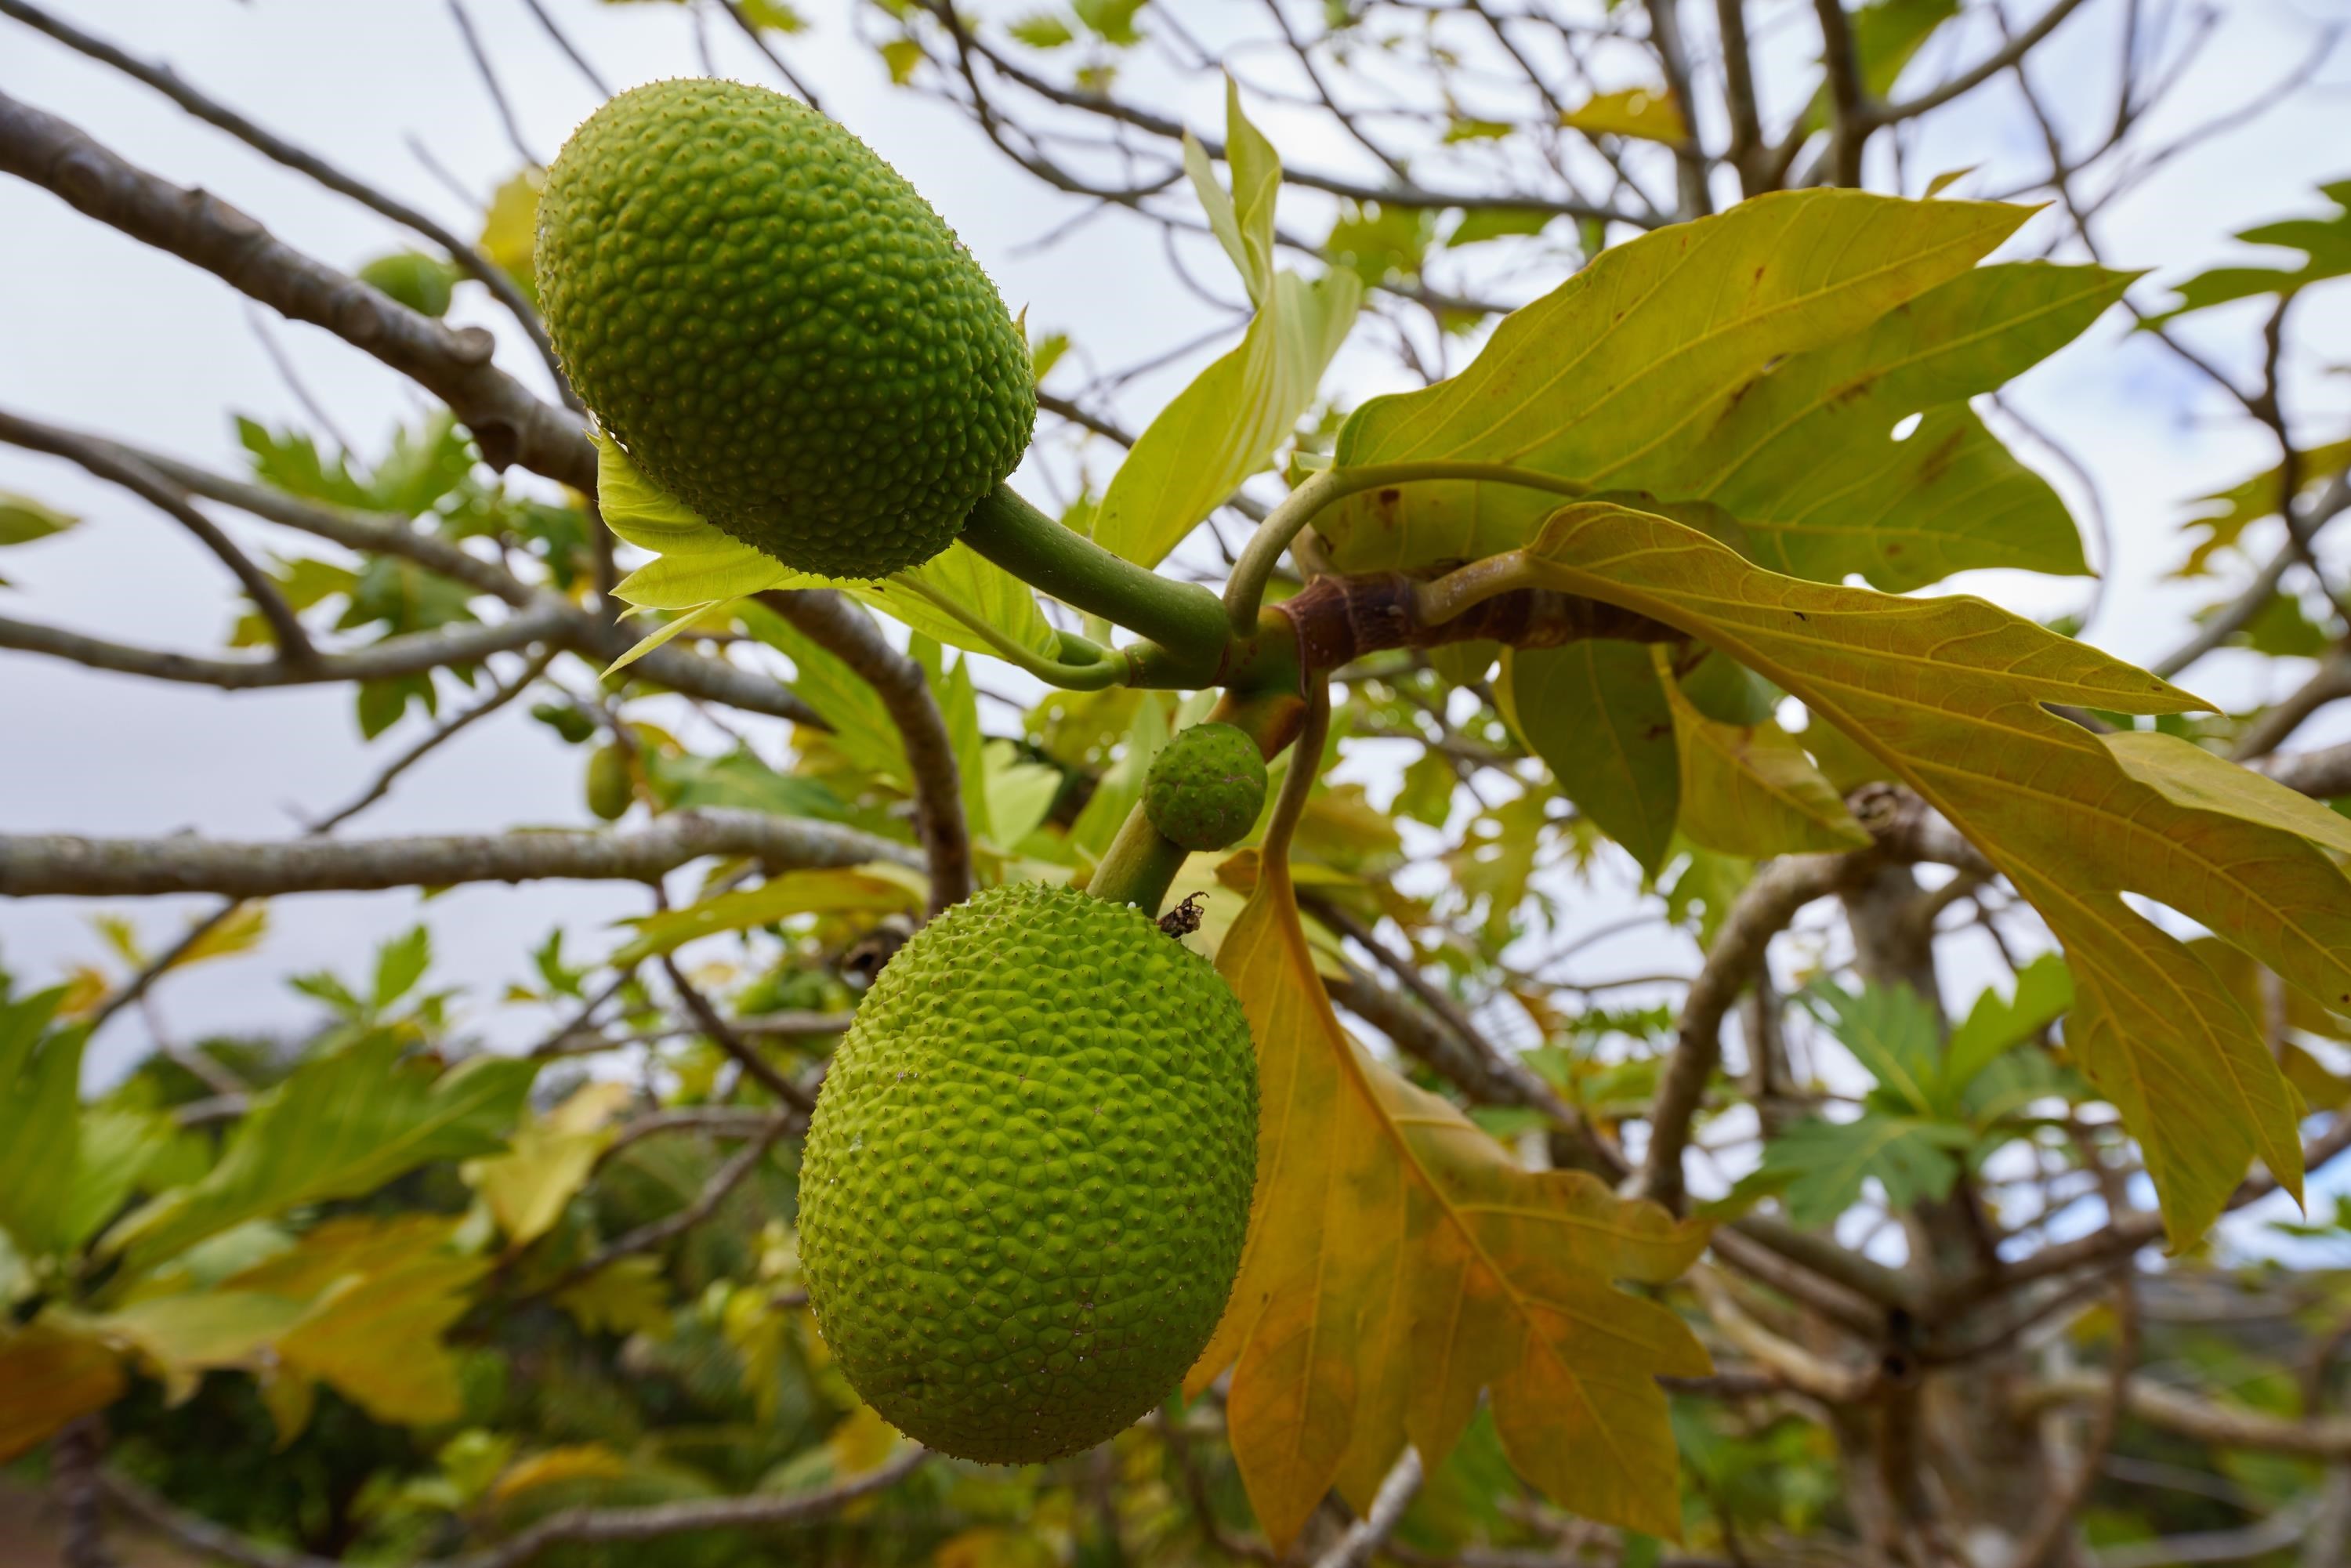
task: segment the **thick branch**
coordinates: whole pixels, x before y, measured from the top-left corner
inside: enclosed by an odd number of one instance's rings
[[[1650,1110],[1650,1140],[1634,1189],[1640,1195],[1677,1207],[1683,1193],[1682,1157],[1706,1085],[1719,1060],[1721,1024],[1738,996],[1750,981],[1771,941],[1804,905],[1850,883],[1871,856],[1869,851],[1855,854],[1809,854],[1785,857],[1771,863],[1740,893],[1726,916],[1703,967],[1686,997],[1675,1044]]]
[[[0,648],[46,654],[92,668],[165,681],[243,690],[393,678],[446,667],[477,664],[491,653],[512,651],[571,631],[566,612],[550,610],[521,613],[496,623],[398,636],[345,653],[318,655],[305,664],[281,659],[212,658],[122,644],[51,627],[0,616]]]
[[[841,867],[878,861],[912,864],[915,856],[903,844],[838,825],[735,810],[705,809],[672,813],[642,829],[615,832],[562,830],[352,841],[228,841],[183,837],[102,840],[67,835],[0,835],[0,896],[141,896],[204,892],[247,899],[296,893],[553,879],[650,881],[688,862],[711,855],[752,856],[777,869]]]
[[[2222,1405],[2145,1377],[2132,1377],[2126,1385],[2123,1404],[2127,1415],[2148,1425],[2220,1447],[2247,1448],[2328,1458],[2351,1458],[2351,1416],[2294,1419]],[[2110,1379],[2102,1374],[2085,1372],[2043,1381],[2020,1392],[2011,1407],[2019,1418],[2028,1418],[2054,1406],[2099,1405],[2110,1396]]]
[[[497,468],[516,464],[592,495],[597,473],[593,448],[577,417],[539,399],[492,362],[495,339],[480,328],[455,329],[400,306],[381,293],[277,241],[259,222],[204,192],[179,187],[130,163],[66,120],[0,93],[0,170],[47,189],[83,214],[204,269],[287,318],[323,327],[409,377],[445,402],[473,433],[486,460]]]
[[[484,285],[518,321],[569,396],[556,355],[537,313],[514,280],[474,246],[426,214],[353,177],[319,157],[278,137],[187,84],[168,66],[152,65],[21,0],[0,0],[1,12],[157,89],[193,115],[225,131],[275,161],[408,228],[441,246],[461,270]]]
[[[967,899],[972,891],[971,852],[954,746],[922,665],[892,647],[869,615],[835,591],[774,591],[759,595],[759,601],[848,665],[874,689],[899,731],[905,748],[931,884],[930,908],[934,915]]]
[[[1861,184],[1863,151],[1870,126],[1865,105],[1865,90],[1853,26],[1841,0],[1813,0],[1823,37],[1823,55],[1832,110],[1832,142],[1829,162],[1831,181],[1840,186],[1857,187]]]

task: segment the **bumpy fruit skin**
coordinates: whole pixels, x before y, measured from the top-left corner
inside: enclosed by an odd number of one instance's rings
[[[1207,723],[1179,732],[1155,760],[1145,778],[1144,802],[1147,818],[1163,835],[1187,850],[1205,852],[1226,848],[1244,837],[1258,820],[1268,788],[1268,772],[1257,745],[1241,729],[1220,723]]]
[[[806,1146],[799,1192],[800,1255],[818,1325],[849,1382],[890,1423],[947,1454],[989,1463],[1038,1463],[1106,1440],[1165,1399],[1204,1347],[1227,1301],[1239,1262],[1256,1168],[1257,1077],[1248,1026],[1235,996],[1212,968],[1136,909],[1066,889],[1029,883],[984,891],[917,932],[876,979],[827,1073]]]
[[[1034,428],[1035,395],[1027,345],[991,283],[940,217],[904,180],[844,128],[795,100],[763,89],[702,79],[654,82],[610,99],[575,132],[550,170],[538,209],[535,267],[550,335],[580,397],[649,478],[729,534],[792,567],[837,577],[874,578],[925,560],[950,544],[971,507],[1017,465]]]

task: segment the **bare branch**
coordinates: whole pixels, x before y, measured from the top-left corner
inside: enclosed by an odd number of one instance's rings
[[[1877,124],[1890,124],[1926,113],[1971,91],[2019,61],[2079,7],[2083,0],[2055,0],[2035,23],[2017,34],[1982,62],[1936,88],[1904,101],[1865,106],[1871,120]]]
[[[229,841],[184,837],[100,840],[68,835],[0,835],[0,896],[120,897],[206,892],[246,899],[296,893],[553,879],[650,881],[688,862],[712,855],[752,856],[775,868],[844,867],[872,862],[912,864],[916,857],[903,844],[835,824],[714,807],[670,813],[644,828],[610,832],[572,830],[518,831],[501,834],[429,836],[357,841]]]
[[[934,915],[966,900],[972,890],[970,848],[955,749],[923,666],[890,645],[866,612],[832,590],[772,591],[758,599],[848,665],[874,689],[899,731],[905,749],[930,880],[930,910]]]
[[[119,643],[44,625],[0,617],[0,647],[44,654],[92,668],[171,682],[246,690],[393,678],[445,667],[477,664],[491,653],[507,652],[576,632],[566,612],[546,609],[521,613],[496,623],[397,636],[347,652],[317,655],[306,664],[279,659],[211,658]]]
[[[487,92],[511,147],[525,164],[538,168],[542,162],[529,146],[462,0],[447,0],[449,10],[467,52]]]
[[[498,468],[516,464],[591,494],[595,486],[595,451],[579,418],[539,399],[491,361],[496,339],[479,328],[455,329],[401,306],[380,292],[281,243],[252,217],[204,192],[177,186],[126,162],[62,119],[0,93],[0,169],[50,191],[85,214],[203,268],[287,318],[323,327],[422,385],[446,402],[473,433],[486,462]]]
[[[1715,0],[1725,80],[1726,105],[1730,121],[1730,140],[1725,157],[1740,175],[1743,195],[1761,194],[1766,185],[1760,157],[1768,150],[1761,120],[1752,56],[1745,18],[1745,0]]]
[[[541,0],[523,0],[542,29],[598,93],[606,99],[614,95],[612,89],[586,57],[574,44],[546,8]]]
[[[566,1542],[643,1541],[707,1530],[770,1528],[817,1520],[904,1479],[930,1456],[919,1446],[906,1448],[879,1468],[815,1491],[788,1494],[754,1494],[629,1508],[574,1508],[553,1514],[494,1548],[454,1557],[423,1560],[414,1568],[517,1568],[550,1548]],[[246,1568],[344,1568],[339,1562],[261,1544],[177,1508],[143,1485],[117,1472],[102,1471],[101,1482],[109,1495],[129,1512],[193,1550]]]
[[[364,790],[343,806],[309,824],[308,832],[321,836],[383,798],[402,775],[473,725],[502,709],[537,680],[556,656],[553,649],[537,653],[511,680],[496,684],[484,699],[443,721],[382,768]]]
[[[758,52],[770,63],[796,92],[812,108],[821,111],[821,105],[817,97],[767,41],[759,29],[744,11],[738,0],[720,0],[721,6]]]
[[[1408,1446],[1384,1476],[1365,1514],[1353,1524],[1316,1560],[1315,1568],[1364,1568],[1386,1541],[1421,1486],[1425,1470],[1417,1450]]]
[[[2225,1405],[2139,1375],[2127,1380],[2122,1405],[2131,1417],[2158,1428],[2217,1446],[2330,1458],[2351,1458],[2351,1416],[2319,1416],[2296,1419]],[[2020,1391],[2011,1407],[2022,1419],[2060,1405],[2098,1405],[2109,1396],[2109,1378],[2093,1372],[2043,1380]]]
[[[1769,864],[1742,890],[1726,915],[1702,968],[1686,997],[1674,1046],[1651,1107],[1649,1144],[1632,1189],[1637,1194],[1678,1207],[1683,1192],[1682,1156],[1708,1082],[1719,1060],[1721,1022],[1763,958],[1770,941],[1806,904],[1851,883],[1872,854],[1864,851],[1856,854],[1809,854],[1784,857]]]
[[[1646,0],[1652,44],[1665,75],[1670,98],[1682,120],[1685,133],[1673,149],[1677,165],[1679,217],[1691,220],[1713,211],[1708,183],[1708,161],[1698,142],[1698,130],[1689,57],[1681,30],[1678,0]]]
[[[1853,26],[1841,0],[1813,0],[1823,38],[1823,55],[1831,105],[1831,144],[1826,162],[1829,181],[1841,186],[1858,187],[1862,182],[1863,154],[1870,126]]]
[[[1729,1284],[1712,1269],[1701,1262],[1687,1277],[1707,1312],[1707,1321],[1737,1348],[1792,1388],[1829,1404],[1851,1404],[1866,1397],[1877,1379],[1874,1368],[1834,1362],[1794,1343],[1767,1327],[1740,1304]]]
[[[241,584],[269,627],[279,662],[296,669],[314,664],[319,658],[305,629],[276,585],[218,527],[146,466],[105,449],[103,445],[0,412],[0,441],[68,459],[94,476],[127,489],[180,523],[225,565]]]
[[[170,67],[146,63],[22,0],[0,0],[0,13],[26,24],[82,54],[103,62],[162,92],[193,116],[221,129],[273,160],[415,232],[444,249],[460,270],[485,285],[524,329],[568,398],[569,388],[538,314],[515,281],[475,247],[430,215],[386,193],[266,131],[182,80]]]
[[[806,1129],[805,1113],[797,1111],[769,1115],[762,1128],[712,1174],[691,1204],[669,1215],[630,1230],[569,1269],[535,1293],[549,1296],[577,1285],[624,1257],[652,1250],[706,1220],[760,1164],[775,1143],[789,1132]]]
[[[660,961],[674,988],[700,1029],[763,1087],[803,1117],[814,1112],[814,1098],[779,1071],[742,1038],[696,986],[686,977],[672,954],[662,954]]]

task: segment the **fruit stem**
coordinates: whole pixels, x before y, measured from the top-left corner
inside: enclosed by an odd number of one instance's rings
[[[1176,582],[1119,557],[1041,513],[1008,486],[1000,484],[970,513],[960,538],[978,553],[1028,584],[1079,610],[1100,615],[1160,645],[1165,665],[1192,677],[1182,684],[1195,687],[1211,684],[1229,638],[1224,609],[1212,592],[1199,585]]]
[[[1339,500],[1365,490],[1434,480],[1464,480],[1508,485],[1573,497],[1587,495],[1590,487],[1582,482],[1507,464],[1454,460],[1428,460],[1328,468],[1307,478],[1260,523],[1251,537],[1228,580],[1223,603],[1233,635],[1248,637],[1256,627],[1264,591],[1282,554],[1317,515]]]

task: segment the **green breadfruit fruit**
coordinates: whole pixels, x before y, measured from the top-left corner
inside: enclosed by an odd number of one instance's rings
[[[1155,758],[1146,775],[1143,802],[1149,821],[1164,836],[1190,851],[1212,851],[1225,848],[1242,839],[1257,822],[1268,788],[1268,772],[1257,744],[1240,729],[1222,723],[1206,723],[1179,732]]]
[[[878,977],[829,1069],[807,1141],[799,1187],[800,1254],[814,1314],[838,1366],[879,1414],[919,1440],[954,1456],[992,1463],[1043,1462],[1102,1442],[1164,1401],[1205,1346],[1231,1292],[1246,1231],[1256,1166],[1257,1077],[1249,1028],[1237,998],[1212,967],[1137,910],[1064,887],[1021,883],[984,891],[917,932]]]
[[[605,821],[616,821],[626,813],[633,800],[634,789],[628,758],[619,746],[607,744],[590,755],[585,778],[586,802],[593,814]]]
[[[378,257],[360,268],[357,277],[401,304],[427,317],[443,317],[451,306],[455,274],[448,264],[419,252],[402,251]]]
[[[652,83],[607,101],[575,132],[550,170],[538,210],[536,272],[549,333],[579,395],[647,477],[728,534],[794,568],[837,577],[877,578],[925,560],[953,542],[971,507],[1018,465],[1035,425],[1035,395],[1027,345],[994,287],[941,218],[905,180],[841,126],[795,100],[762,89],[700,78]]]

